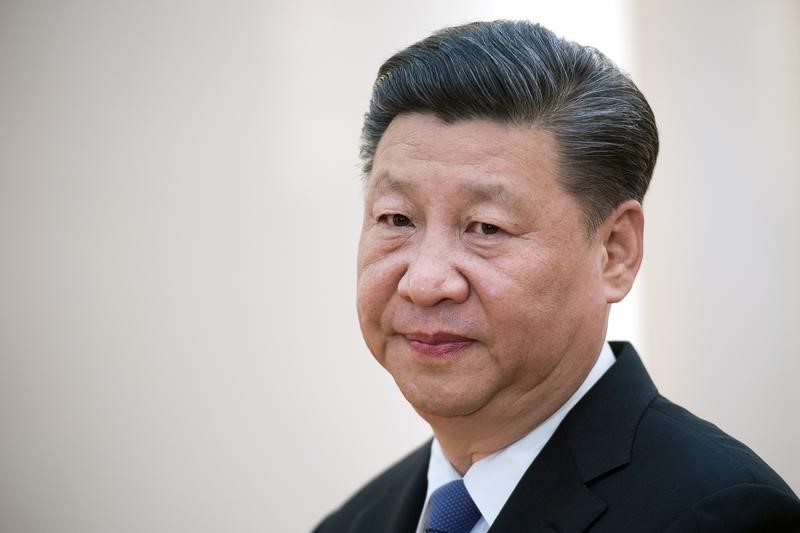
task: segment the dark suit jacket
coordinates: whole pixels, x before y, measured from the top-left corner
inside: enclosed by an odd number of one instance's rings
[[[489,531],[494,532],[762,532],[800,532],[800,501],[778,475],[746,446],[659,395],[633,347],[627,343],[611,343],[617,361],[570,412],[522,478]],[[415,530],[424,501],[430,446],[428,442],[362,488],[338,510],[327,517],[315,531],[319,533],[409,533]]]

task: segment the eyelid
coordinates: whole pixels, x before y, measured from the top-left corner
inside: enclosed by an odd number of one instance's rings
[[[471,221],[467,226],[466,231],[468,233],[477,233],[484,236],[490,236],[508,233],[502,226],[496,223],[483,221],[479,220]],[[497,230],[493,233],[484,233],[481,231],[470,231],[471,229],[476,228],[484,225],[491,226]]]
[[[415,224],[410,216],[400,212],[384,212],[379,215],[376,220],[378,224],[385,224],[394,228],[415,227]],[[405,218],[409,223],[405,225],[400,225],[394,224],[393,217],[398,216]]]
[[[373,200],[370,207],[374,219],[378,221],[394,214],[400,214],[405,216],[411,218],[410,214],[415,207],[404,198],[391,195],[381,195],[380,197]]]

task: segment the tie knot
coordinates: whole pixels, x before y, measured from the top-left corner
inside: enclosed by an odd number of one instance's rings
[[[424,533],[469,533],[482,515],[470,496],[463,481],[459,479],[448,483],[440,487],[433,492],[430,499],[430,516]]]

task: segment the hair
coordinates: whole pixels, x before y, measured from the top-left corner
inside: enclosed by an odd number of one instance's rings
[[[371,173],[377,145],[392,120],[400,114],[429,113],[448,123],[472,119],[488,119],[501,123],[539,128],[551,132],[557,142],[560,186],[577,200],[585,215],[587,231],[591,236],[616,206],[630,198],[642,202],[653,172],[658,150],[658,135],[653,112],[642,94],[627,75],[598,50],[560,38],[542,26],[524,21],[474,22],[443,29],[395,54],[380,66],[363,126],[360,152],[365,178]]]

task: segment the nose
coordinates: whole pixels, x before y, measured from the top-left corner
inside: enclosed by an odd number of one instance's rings
[[[426,307],[434,306],[443,301],[449,300],[455,303],[462,303],[468,298],[470,290],[468,281],[455,265],[456,251],[453,247],[448,245],[446,237],[431,235],[425,237],[414,251],[405,271],[398,284],[398,295],[419,306]]]

